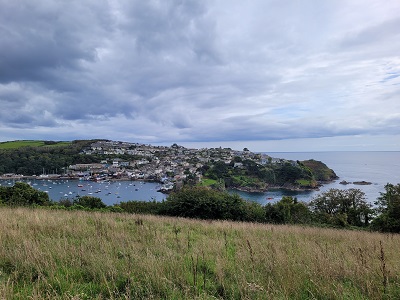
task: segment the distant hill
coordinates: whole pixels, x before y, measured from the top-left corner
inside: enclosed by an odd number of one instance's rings
[[[0,142],[0,149],[17,149],[23,147],[39,147],[48,146],[46,147],[53,146],[64,146],[69,145],[73,142],[63,141],[55,141],[35,140],[16,140],[18,141],[14,141]]]

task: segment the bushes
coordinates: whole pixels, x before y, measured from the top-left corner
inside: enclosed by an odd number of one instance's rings
[[[257,203],[251,203],[244,200],[236,194],[230,194],[226,192],[222,192],[203,187],[188,187],[170,195],[164,203],[160,214],[175,216],[204,219],[213,219],[226,220],[243,221],[264,222],[264,212],[261,205]]]
[[[305,203],[296,201],[297,199],[290,196],[284,196],[281,200],[273,204],[268,204],[264,207],[265,215],[265,221],[269,223],[280,224],[306,224],[312,222],[312,214],[308,207]]]
[[[243,220],[245,215],[245,201],[237,195],[232,195],[225,192],[221,192],[203,187],[186,187],[180,191],[170,195],[164,203],[164,206],[160,212],[162,214],[173,216],[188,217],[192,218],[207,219],[238,220]]]
[[[154,201],[150,202],[144,201],[128,201],[126,202],[121,202],[119,205],[122,210],[129,213],[144,214],[151,214],[156,215],[160,214],[163,204],[163,202],[158,202]]]
[[[81,196],[83,197],[79,197],[74,201],[74,205],[79,205],[83,207],[93,209],[98,209],[105,208],[108,206],[104,204],[100,198],[96,197],[86,196]]]
[[[58,202],[51,207],[55,209],[80,210],[93,210],[107,212],[124,212],[120,205],[108,206],[103,203],[101,199],[97,197],[87,196],[81,196],[83,197],[78,197],[73,200],[69,199],[63,199]]]
[[[372,209],[370,204],[365,201],[364,193],[357,189],[342,190],[331,189],[318,195],[309,204],[298,202],[296,198],[288,197],[283,197],[280,201],[263,206],[258,203],[245,201],[236,194],[231,194],[206,187],[195,186],[191,187],[185,187],[181,190],[171,194],[164,202],[129,201],[113,206],[106,206],[99,197],[84,196],[73,199],[64,199],[54,203],[50,201],[47,193],[39,191],[22,182],[17,182],[13,187],[0,187],[0,206],[16,206],[49,207],[53,209],[86,210],[92,210],[112,212],[123,212],[139,214],[165,215],[203,219],[227,220],[284,224],[307,224],[326,225],[336,227],[368,227],[373,230],[400,233],[400,184],[394,185],[388,183],[385,187],[386,192],[382,193],[376,204],[378,209]],[[370,222],[373,216],[376,217]]]
[[[47,206],[51,204],[51,202],[47,193],[32,188],[29,184],[21,182],[17,182],[11,187],[0,187],[0,198],[4,204],[14,206],[25,206],[36,205]]]

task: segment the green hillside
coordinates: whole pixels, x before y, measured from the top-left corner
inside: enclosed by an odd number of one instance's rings
[[[48,147],[61,146],[65,146],[71,144],[71,142],[60,141],[56,142],[52,141],[48,141],[28,140],[16,140],[18,141],[14,141],[0,142],[0,149],[17,149],[23,147],[41,147],[45,146]]]

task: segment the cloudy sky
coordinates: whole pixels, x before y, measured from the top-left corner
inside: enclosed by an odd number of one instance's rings
[[[224,146],[240,149],[245,146],[254,151],[386,150],[400,150],[400,2],[396,0],[250,0],[84,0],[0,0],[0,141],[23,139],[67,140],[97,138],[165,145],[178,144],[197,147]]]

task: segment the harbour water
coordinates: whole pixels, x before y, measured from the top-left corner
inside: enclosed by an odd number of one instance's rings
[[[338,175],[339,179],[331,183],[325,184],[317,191],[304,191],[270,190],[265,193],[249,193],[237,191],[229,191],[238,194],[245,199],[258,202],[262,204],[278,201],[284,196],[292,196],[301,201],[308,202],[318,194],[331,188],[345,189],[356,188],[362,190],[366,195],[367,201],[373,203],[384,189],[385,184],[390,183],[396,184],[400,183],[400,152],[303,152],[299,153],[291,152],[281,152],[277,153],[265,152],[272,157],[294,160],[303,160],[312,159],[322,161]],[[136,200],[147,201],[162,201],[167,195],[157,192],[160,184],[152,182],[132,181],[93,182],[89,181],[36,180],[29,182],[33,187],[48,193],[50,198],[55,201],[65,198],[72,199],[77,196],[89,195],[101,198],[105,204],[110,205],[124,201]],[[363,181],[371,182],[371,185],[343,185],[338,182],[344,180],[348,182]],[[14,184],[11,180],[6,181],[2,180],[0,184],[4,186]]]
[[[44,192],[48,193],[51,200],[56,201],[67,198],[71,200],[78,196],[91,196],[101,198],[104,203],[108,205],[112,205],[123,201],[124,202],[132,200],[149,201],[161,201],[166,198],[166,195],[157,191],[160,187],[158,183],[141,181],[119,181],[99,182],[72,180],[48,180],[43,179],[39,180],[26,180],[32,187]],[[15,182],[12,180],[1,180],[0,183],[3,186],[11,186]]]

